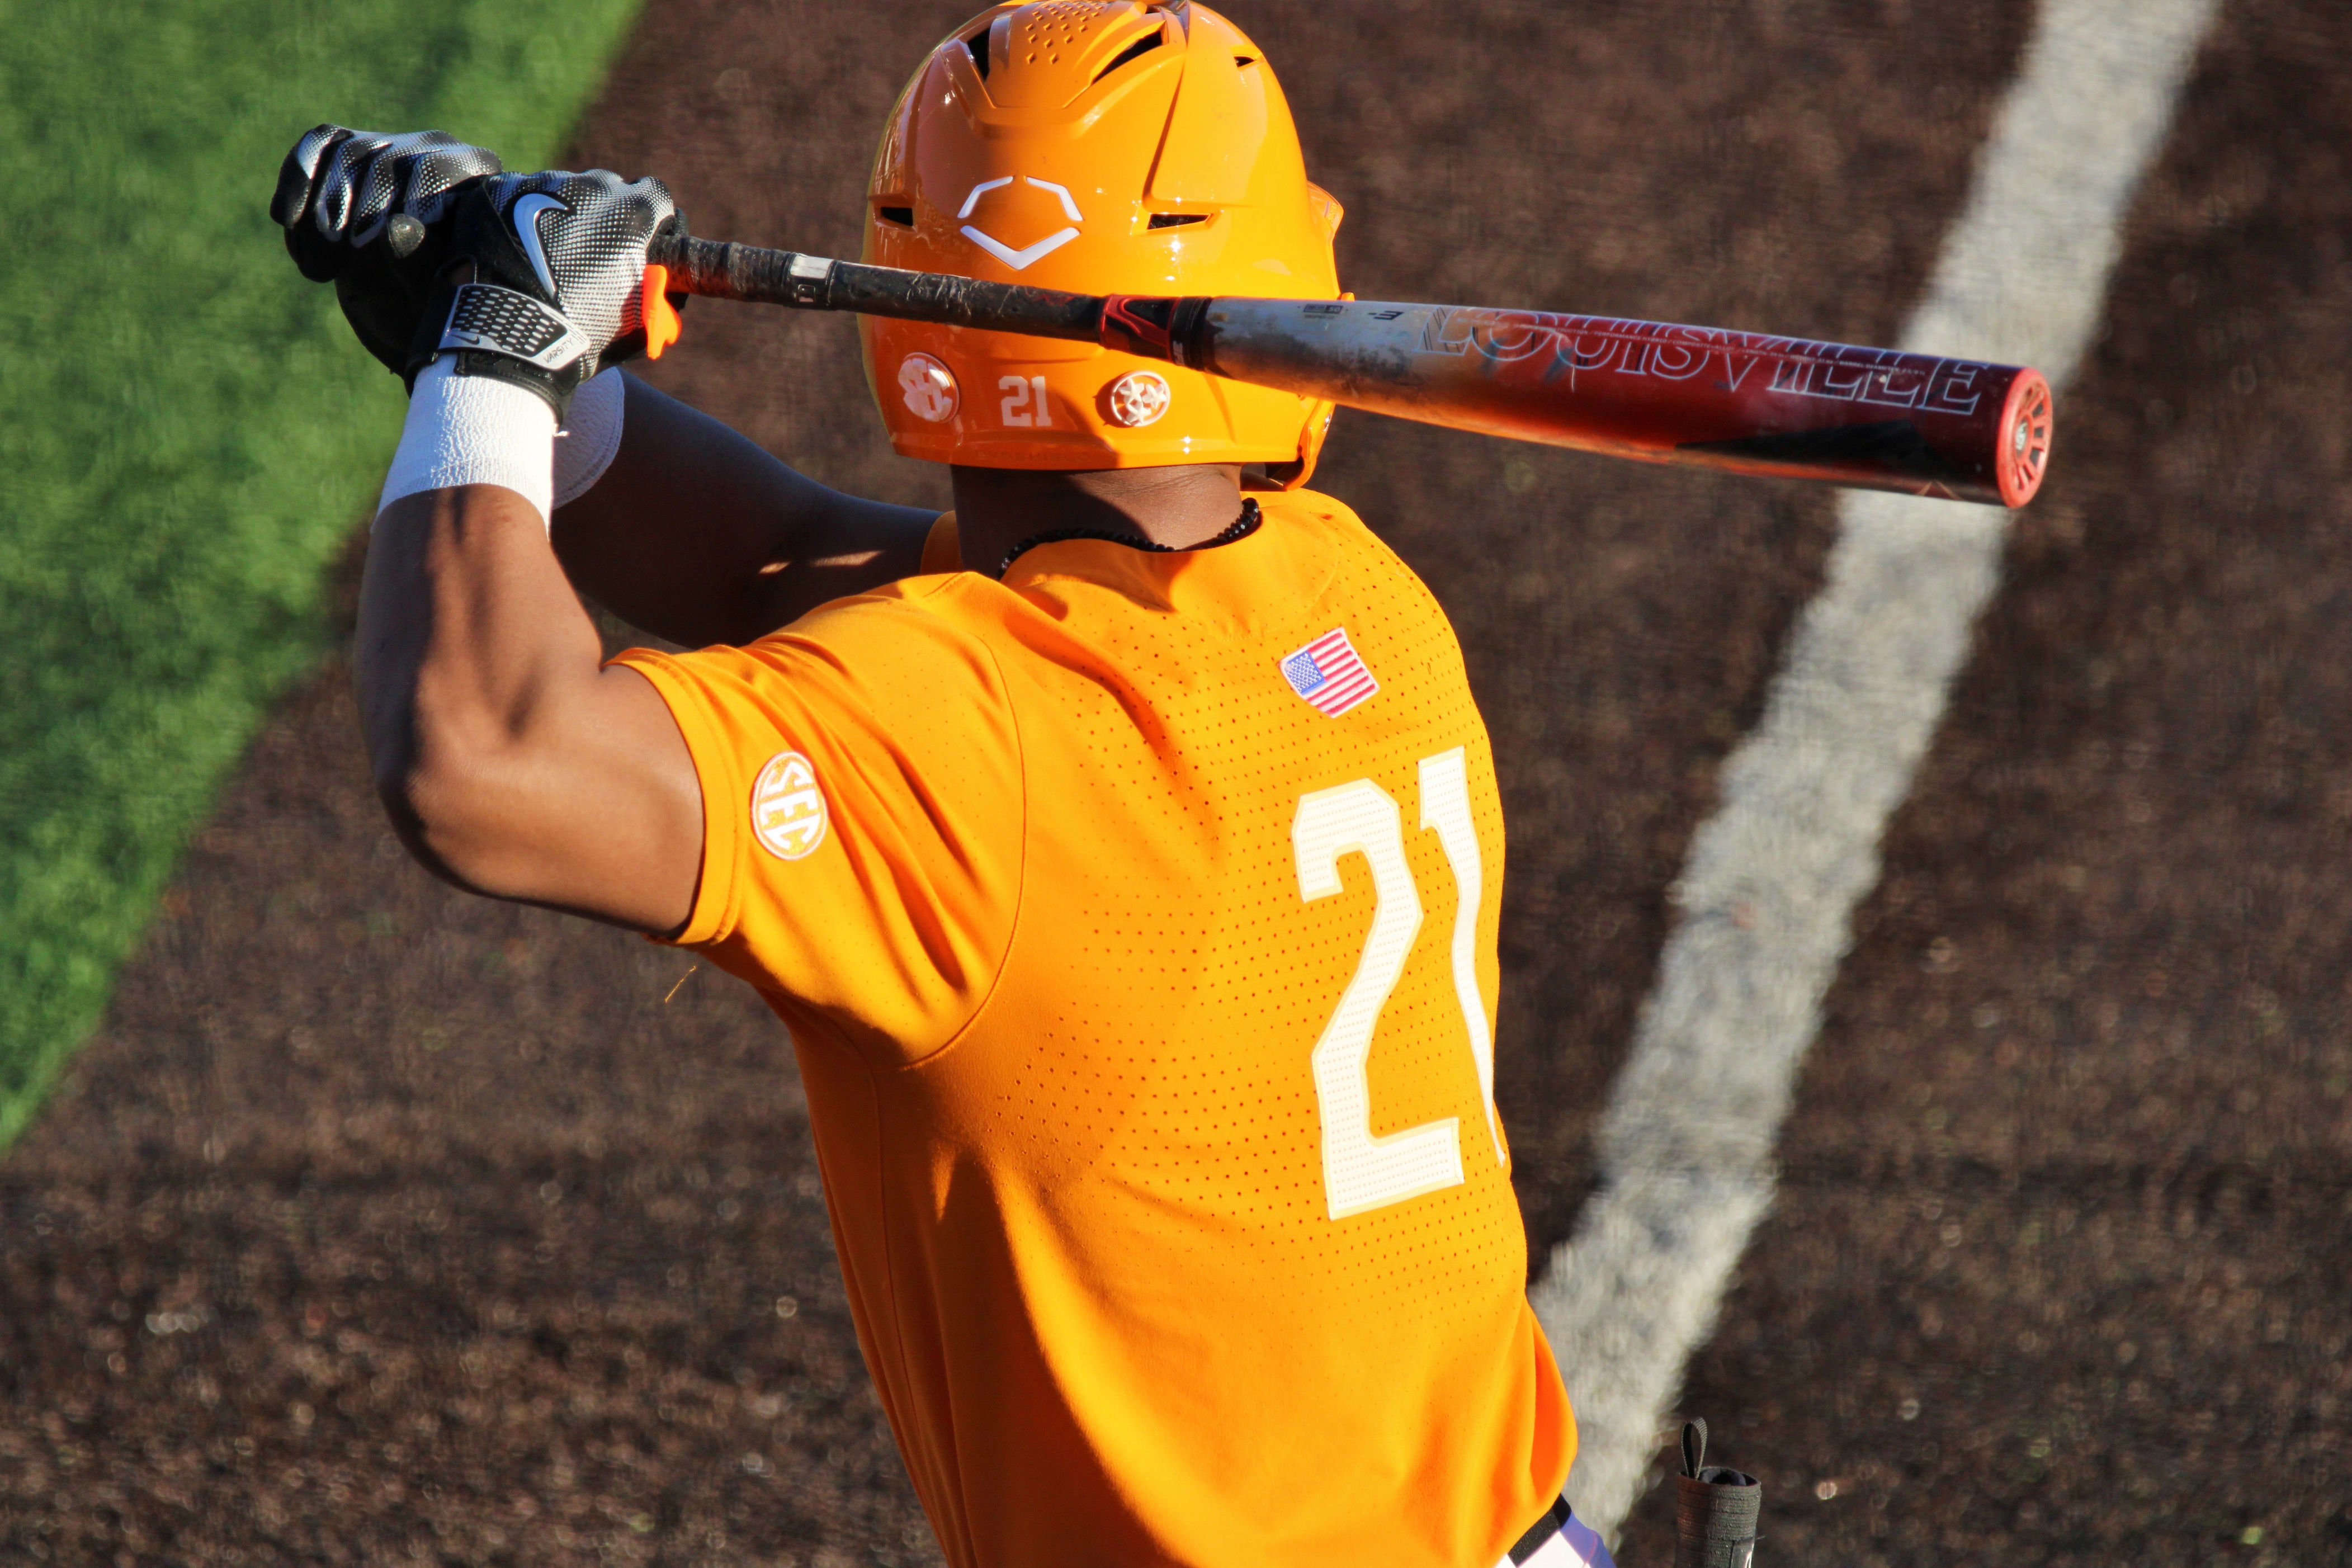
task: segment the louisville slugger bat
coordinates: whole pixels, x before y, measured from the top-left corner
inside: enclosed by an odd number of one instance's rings
[[[646,300],[670,291],[1082,342],[1364,410],[1460,429],[1614,456],[2014,507],[2032,500],[2047,470],[2053,423],[2053,396],[2043,375],[2027,368],[1700,327],[1523,310],[1372,301],[1087,295],[879,267],[679,236],[658,236],[650,250]]]

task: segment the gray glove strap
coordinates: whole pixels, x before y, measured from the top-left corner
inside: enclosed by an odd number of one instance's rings
[[[459,288],[438,345],[440,352],[465,351],[489,353],[513,358],[551,372],[561,370],[588,353],[588,342],[554,308],[520,292],[488,284],[468,283]]]

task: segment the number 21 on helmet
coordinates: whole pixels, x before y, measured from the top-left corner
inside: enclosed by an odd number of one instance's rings
[[[1227,20],[1198,4],[1108,0],[1047,0],[993,7],[941,41],[907,85],[886,129],[869,186],[864,259],[874,264],[1093,293],[1339,299],[1332,240],[1342,208],[1307,178],[1293,118],[1262,51]],[[861,316],[865,367],[897,450],[908,457],[992,468],[1087,469],[1239,462],[1264,486],[1295,489],[1308,478],[1328,425],[1332,405],[1086,344]]]

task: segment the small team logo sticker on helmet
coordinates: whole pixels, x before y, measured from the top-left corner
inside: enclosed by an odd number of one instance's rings
[[[1143,369],[1122,375],[1108,388],[1108,400],[1110,417],[1118,424],[1133,429],[1153,425],[1167,414],[1172,401],[1172,391],[1166,378],[1154,372]]]
[[[821,846],[827,833],[829,813],[812,764],[799,752],[788,751],[773,755],[762,769],[752,792],[751,816],[757,837],[769,853],[790,862],[806,858]]]
[[[918,417],[929,423],[942,423],[953,417],[959,406],[960,399],[957,379],[944,363],[926,353],[912,353],[903,360],[897,374],[905,406]]]

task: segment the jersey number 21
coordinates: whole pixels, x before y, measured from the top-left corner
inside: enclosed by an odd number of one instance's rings
[[[1375,902],[1370,930],[1359,964],[1312,1053],[1328,1213],[1334,1221],[1464,1183],[1457,1118],[1436,1120],[1382,1137],[1372,1135],[1367,1065],[1379,1016],[1400,977],[1423,922],[1423,910],[1406,858],[1398,802],[1369,778],[1302,795],[1291,832],[1302,899],[1309,902],[1343,891],[1338,862],[1349,853],[1363,854],[1371,870]],[[1436,833],[1455,884],[1457,898],[1452,941],[1452,973],[1498,1164],[1505,1157],[1493,1100],[1493,1045],[1476,975],[1476,925],[1483,895],[1482,868],[1468,793],[1465,750],[1458,748],[1420,761],[1421,829]]]

